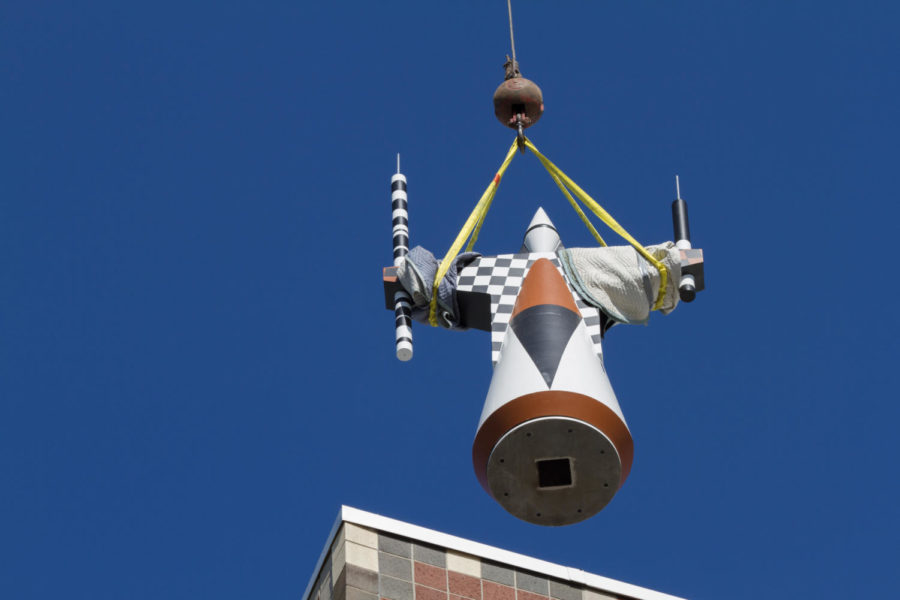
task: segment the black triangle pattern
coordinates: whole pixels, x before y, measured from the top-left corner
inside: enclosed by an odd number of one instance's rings
[[[510,322],[510,326],[541,374],[548,386],[551,387],[563,353],[582,316],[566,308],[552,303],[530,307],[517,314]]]

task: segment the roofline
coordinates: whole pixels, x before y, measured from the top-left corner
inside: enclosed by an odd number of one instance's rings
[[[344,505],[342,505],[301,600],[307,600],[321,568],[330,552],[332,544],[342,523],[346,522],[443,547],[448,549],[516,567],[600,590],[628,596],[640,600],[683,600],[681,598],[583,571],[527,556],[386,517]]]

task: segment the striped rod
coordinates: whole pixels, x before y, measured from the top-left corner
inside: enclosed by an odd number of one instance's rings
[[[398,172],[391,177],[392,227],[393,259],[394,266],[399,266],[405,258],[409,249],[409,239],[407,193],[407,182],[405,177],[399,170],[399,154],[398,157]],[[401,290],[395,294],[395,335],[396,355],[399,360],[404,361],[410,360],[413,354],[412,335],[412,320],[411,316],[412,304],[411,298],[405,291]]]

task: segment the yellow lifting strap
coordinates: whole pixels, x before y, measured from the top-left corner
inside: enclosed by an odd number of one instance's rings
[[[477,238],[487,213],[503,175],[514,157],[517,150],[517,143],[514,141],[499,169],[471,213],[457,236],[455,241],[446,254],[440,264],[433,283],[432,296],[429,309],[429,324],[435,327],[439,325],[437,318],[437,304],[439,284],[445,276],[450,266],[460,251],[467,238],[472,234],[471,239],[467,247],[467,251],[471,250]]]
[[[548,171],[554,181],[565,196],[582,221],[586,226],[597,241],[603,247],[607,246],[607,244],[585,214],[556,174],[551,171]]]
[[[567,189],[571,189],[575,196],[609,227],[632,245],[638,253],[654,266],[660,272],[660,288],[653,310],[658,310],[664,301],[668,272],[666,266],[652,255],[623,228],[595,201],[555,165],[539,152],[527,137],[524,145],[536,155],[594,237],[603,246],[607,245]],[[441,262],[434,279],[429,310],[429,323],[433,326],[438,326],[437,311],[438,290],[440,283],[468,238],[467,252],[472,250],[503,175],[514,157],[518,147],[517,140],[514,140],[501,166],[474,208],[448,251]]]
[[[558,179],[570,189],[580,201],[590,208],[593,213],[615,232],[632,245],[636,251],[657,269],[660,274],[660,287],[652,310],[657,310],[663,305],[668,277],[668,270],[666,266],[652,255],[638,242],[608,213],[592,198],[577,185],[554,164],[536,149],[533,143],[526,138],[525,145],[541,162],[551,175]]]

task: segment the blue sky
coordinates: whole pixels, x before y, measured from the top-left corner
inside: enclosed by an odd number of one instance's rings
[[[610,505],[591,520],[562,529],[543,529],[511,518],[480,489],[471,468],[471,443],[491,373],[488,335],[416,328],[414,361],[402,365],[393,356],[392,315],[383,309],[380,270],[391,262],[389,183],[398,151],[409,179],[412,240],[443,254],[500,162],[513,136],[493,119],[491,100],[509,44],[505,2],[181,3],[9,2],[0,7],[0,127],[3,151],[0,174],[0,589],[6,598],[299,598],[340,503],[690,598],[887,597],[900,585],[897,462],[897,279],[893,263],[898,207],[898,16],[896,3],[782,2],[540,2],[514,1],[517,53],[524,73],[545,91],[546,116],[528,133],[540,148],[646,244],[671,238],[670,204],[676,172],[690,206],[693,241],[707,253],[707,291],[646,327],[616,327],[604,342],[607,368],[636,443],[632,476]],[[484,254],[514,251],[536,207],[544,206],[570,247],[592,240],[533,156],[519,156],[502,184],[478,244]]]

